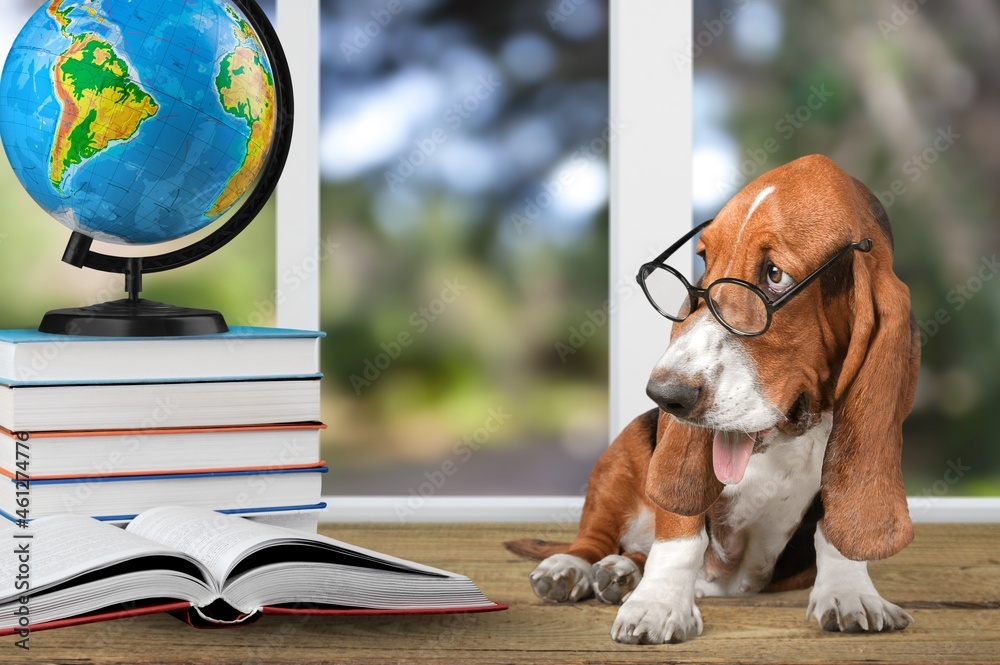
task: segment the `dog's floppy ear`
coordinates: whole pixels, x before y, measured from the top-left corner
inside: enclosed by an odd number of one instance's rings
[[[712,442],[714,434],[712,430],[694,427],[680,423],[664,412],[660,411],[658,425],[657,442],[648,470],[646,492],[649,498],[662,509],[679,515],[692,516],[705,513],[721,494],[724,485],[714,475],[712,458],[713,450]]]
[[[848,311],[852,314],[847,352],[835,388],[834,422],[823,465],[821,494],[825,512],[824,531],[828,539],[844,556],[856,560],[884,559],[905,547],[913,537],[900,466],[903,421],[913,404],[920,347],[912,332],[909,291],[892,271],[893,249],[887,216],[879,201],[858,182],[859,206],[863,213],[857,232],[873,241],[871,253],[853,252],[853,288],[846,294]]]

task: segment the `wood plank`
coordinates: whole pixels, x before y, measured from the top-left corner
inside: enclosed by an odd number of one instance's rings
[[[1000,525],[917,525],[917,541],[891,560],[871,564],[872,578],[884,596],[909,609],[917,624],[898,634],[848,635],[826,633],[804,617],[808,591],[730,599],[705,599],[699,603],[706,625],[703,636],[681,645],[635,647],[615,644],[608,635],[617,609],[592,600],[566,607],[543,603],[534,596],[526,579],[534,564],[509,554],[500,543],[525,536],[569,540],[576,525],[483,525],[327,525],[322,530],[334,537],[470,575],[492,599],[512,605],[508,612],[478,615],[389,618],[266,617],[256,624],[231,630],[194,630],[167,616],[154,616],[34,634],[29,653],[14,647],[11,637],[0,643],[0,663],[52,663],[108,665],[143,665],[149,663],[233,664],[361,662],[370,663],[472,662],[631,663],[727,663],[736,662],[800,663],[845,662],[908,663],[995,663],[1000,661],[1000,608],[1000,593]]]

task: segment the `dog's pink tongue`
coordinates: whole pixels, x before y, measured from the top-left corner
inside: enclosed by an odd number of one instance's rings
[[[754,445],[754,436],[739,432],[716,432],[713,444],[713,465],[716,476],[724,484],[736,484],[741,481],[745,473]]]

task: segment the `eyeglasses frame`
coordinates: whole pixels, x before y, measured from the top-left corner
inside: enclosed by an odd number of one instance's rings
[[[791,287],[773,302],[758,286],[737,278],[723,277],[716,280],[704,288],[695,287],[676,269],[666,264],[668,258],[714,221],[714,218],[699,224],[651,261],[641,265],[636,275],[636,279],[647,299],[657,312],[675,323],[685,321],[696,309],[699,298],[704,300],[716,320],[732,333],[739,336],[749,338],[758,337],[766,333],[770,327],[774,314],[816,280],[839,259],[850,252],[856,250],[866,253],[870,252],[873,246],[872,239],[866,239],[849,243],[804,279]],[[727,323],[716,309],[708,294],[713,287],[725,283],[732,283],[748,288],[764,303],[767,314],[767,319],[763,329],[756,333],[748,333],[740,330]],[[645,283],[646,279],[655,269],[665,269],[680,280],[687,289],[689,300],[689,312],[683,318],[668,313],[661,308],[650,294]]]

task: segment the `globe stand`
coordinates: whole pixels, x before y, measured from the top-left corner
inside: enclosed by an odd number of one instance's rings
[[[38,328],[40,332],[89,336],[146,337],[208,335],[228,332],[228,327],[221,313],[211,310],[179,307],[138,297],[142,287],[142,257],[126,258],[125,284],[128,298],[83,307],[53,310],[45,314]],[[90,238],[74,231],[63,257],[64,262],[77,265],[89,250]]]
[[[217,311],[179,307],[140,298],[143,274],[166,271],[190,264],[216,251],[236,237],[263,208],[275,187],[288,157],[294,118],[293,97],[289,67],[276,33],[264,13],[254,0],[232,0],[259,35],[274,75],[275,104],[277,112],[272,147],[256,185],[235,214],[223,225],[207,236],[187,247],[159,255],[146,257],[121,257],[102,254],[91,250],[92,238],[73,231],[62,258],[63,261],[78,268],[86,268],[124,275],[127,298],[84,307],[54,310],[47,313],[38,328],[41,332],[72,335],[137,337],[208,335],[227,332],[228,328],[222,315]]]

